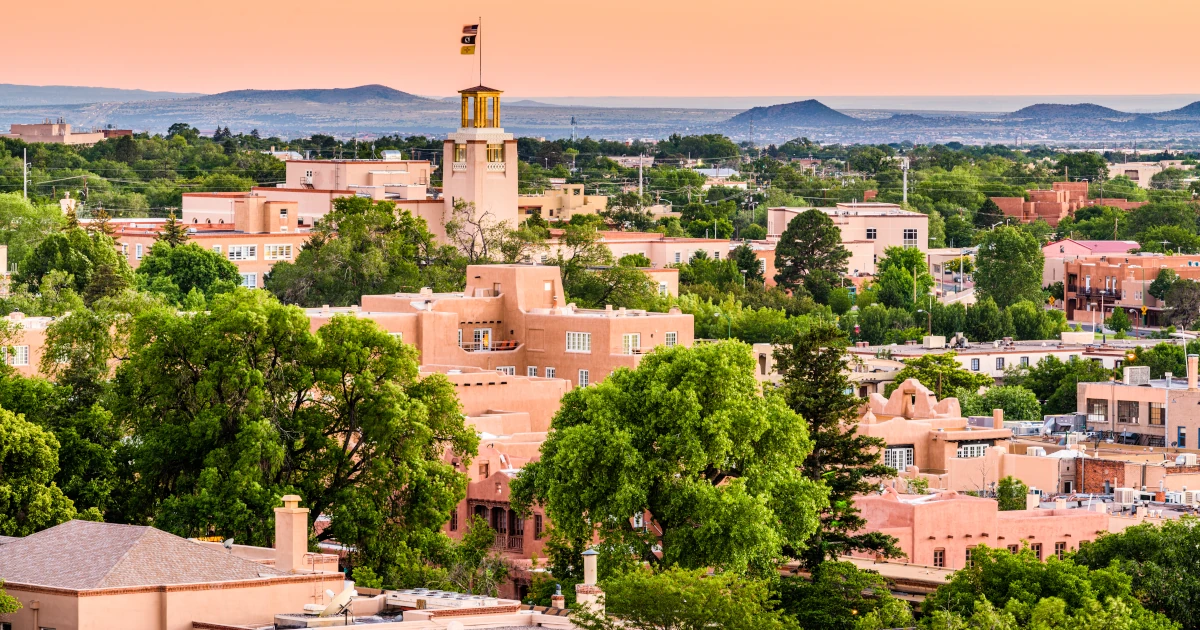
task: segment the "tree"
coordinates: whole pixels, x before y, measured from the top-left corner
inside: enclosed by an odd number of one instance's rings
[[[1006,371],[1004,380],[1007,385],[1021,386],[1032,391],[1037,399],[1043,401],[1042,414],[1053,414],[1074,413],[1077,408],[1077,384],[1081,382],[1106,382],[1113,372],[1099,363],[1072,356],[1068,361],[1060,361],[1057,357],[1047,356],[1034,365],[1026,368],[1015,366]]]
[[[855,630],[867,628],[897,628],[913,626],[912,611],[907,603],[892,596],[886,579],[875,572],[860,570],[852,563],[831,560],[821,564],[812,571],[810,579],[787,577],[780,580],[780,607],[789,616],[795,619],[802,628],[819,628],[835,630]]]
[[[1016,478],[1011,476],[1006,476],[998,482],[996,490],[996,497],[1000,511],[1009,511],[1022,510],[1026,509],[1026,498],[1029,493],[1029,489],[1023,482]]]
[[[898,385],[911,378],[915,378],[923,385],[933,391],[939,399],[950,396],[955,390],[975,391],[993,384],[993,379],[985,374],[964,370],[957,359],[957,353],[952,351],[940,354],[928,354],[905,360],[905,367],[895,374],[894,381],[885,388],[885,395],[890,396]]]
[[[240,272],[236,266],[219,253],[207,249],[194,242],[172,247],[165,238],[154,244],[137,269],[136,274],[142,287],[154,293],[162,295],[172,302],[178,303],[194,289],[200,292],[210,299],[218,293],[230,291],[240,283]]]
[[[1200,285],[1194,281],[1181,279],[1173,283],[1171,289],[1166,293],[1165,304],[1170,309],[1169,320],[1171,324],[1190,330],[1200,316]]]
[[[1179,277],[1174,270],[1167,268],[1161,268],[1158,273],[1155,279],[1151,284],[1148,290],[1149,294],[1161,301],[1165,300],[1166,295]]]
[[[988,388],[982,395],[977,394],[976,390],[966,389],[954,393],[959,399],[963,415],[972,416],[991,415],[994,409],[1004,410],[1005,418],[1011,420],[1037,421],[1042,417],[1040,404],[1034,392],[1019,386],[1007,385]]]
[[[912,279],[916,279],[916,297],[921,298],[928,294],[935,284],[934,279],[929,273],[924,252],[914,247],[905,247],[891,246],[885,249],[885,257],[878,262],[877,271],[882,274],[893,268],[900,267],[908,273],[910,279],[909,286],[912,287]],[[908,300],[912,304],[913,296],[910,292]]]
[[[1085,180],[1097,186],[1108,179],[1108,162],[1100,154],[1092,152],[1068,152],[1059,157],[1055,165],[1054,173],[1076,181]]]
[[[499,589],[507,580],[510,570],[508,562],[494,551],[495,532],[482,517],[476,515],[472,518],[461,541],[452,541],[444,557],[439,558],[441,564],[447,568],[446,588],[460,592],[497,596]]]
[[[265,287],[282,301],[307,306],[360,304],[362,295],[415,291],[427,286],[437,291],[460,290],[465,277],[464,262],[453,247],[436,245],[423,220],[407,211],[397,211],[392,202],[378,202],[358,197],[334,199],[333,210],[318,222],[305,246],[292,262],[277,262],[266,278]]]
[[[992,341],[1011,336],[1015,333],[1011,316],[1006,310],[1002,310],[991,297],[987,296],[980,299],[966,309],[966,327],[969,338],[981,341]]]
[[[706,630],[712,628],[732,630],[782,630],[791,626],[779,611],[773,608],[768,580],[748,578],[729,572],[709,575],[702,569],[689,570],[675,567],[656,572],[639,569],[604,583],[605,616],[583,610],[574,612],[571,617],[573,623],[584,630]]]
[[[617,265],[622,266],[636,268],[649,268],[653,266],[653,264],[651,260],[643,254],[639,253],[631,253],[623,256],[617,261]]]
[[[32,289],[38,287],[46,274],[56,270],[72,275],[74,291],[78,294],[85,293],[97,269],[106,266],[125,278],[132,278],[132,272],[124,258],[118,254],[111,238],[99,233],[90,234],[79,228],[66,232],[50,234],[28,254],[13,278],[14,285],[24,285]]]
[[[126,135],[119,137],[116,141],[116,146],[114,152],[114,157],[117,161],[132,165],[140,157],[136,141],[131,135]]]
[[[829,280],[844,272],[850,253],[842,244],[841,232],[826,213],[818,209],[810,209],[793,218],[781,236],[776,246],[776,272],[775,281],[779,286],[789,289]]]
[[[1110,315],[1105,321],[1105,325],[1110,329],[1117,333],[1123,333],[1132,329],[1132,325],[1128,317],[1125,312],[1124,308],[1119,307],[1113,309]]]
[[[913,278],[907,270],[900,266],[894,265],[882,271],[877,280],[878,298],[880,304],[892,308],[911,308],[914,303],[914,283]]]
[[[216,297],[209,312],[177,313],[161,309],[136,318],[129,346],[137,350],[116,369],[113,416],[139,438],[128,444],[124,520],[135,523],[153,522],[155,526],[187,537],[218,532],[256,546],[268,544],[272,536],[272,510],[282,494],[297,493],[313,515],[329,515],[329,526],[316,534],[317,540],[335,539],[353,549],[352,564],[369,567],[391,584],[406,583],[425,568],[426,549],[445,545],[440,530],[452,508],[465,496],[467,478],[442,457],[448,453],[467,462],[476,451],[477,437],[465,424],[452,384],[439,374],[420,378],[415,349],[396,340],[369,320],[339,314],[314,332],[302,310],[277,303],[267,292],[239,289]]]
[[[777,395],[761,395],[754,379],[754,361],[744,343],[728,342],[689,347],[660,348],[642,358],[636,369],[619,368],[598,384],[573,390],[564,397],[538,461],[527,464],[510,486],[514,508],[524,511],[537,502],[554,524],[552,535],[577,554],[596,537],[602,547],[657,567],[714,568],[740,573],[772,574],[785,548],[802,549],[817,525],[817,511],[826,505],[824,486],[806,479],[798,468],[812,447],[802,420]],[[635,527],[633,517],[644,514],[653,527]]]
[[[8,258],[10,262],[21,263],[38,244],[49,235],[58,231],[64,223],[63,213],[56,204],[36,205],[25,199],[19,193],[0,193],[0,243],[8,246]]]
[[[993,299],[999,307],[1004,308],[1024,298],[1037,303],[1041,303],[1041,283],[1044,261],[1040,243],[1031,235],[1013,227],[1002,226],[983,234],[976,259],[975,285],[977,293]]]
[[[731,251],[730,257],[735,263],[738,269],[743,275],[747,283],[748,282],[764,283],[763,267],[753,248],[743,242]]]
[[[177,220],[173,210],[159,232],[156,241],[165,243],[171,247],[178,247],[188,242],[188,236],[187,229],[181,222]]]
[[[1120,533],[1103,535],[1089,545],[1081,547],[1073,557],[1075,563],[1095,571],[1113,566],[1132,580],[1132,591],[1147,609],[1163,614],[1186,630],[1200,629],[1200,616],[1196,615],[1200,598],[1200,577],[1193,569],[1200,560],[1200,532],[1195,526],[1195,517],[1185,517],[1177,520],[1165,520],[1159,524],[1144,524],[1131,527]]]
[[[785,344],[777,346],[774,355],[777,370],[782,377],[781,396],[806,425],[813,447],[803,461],[801,471],[814,484],[823,482],[829,488],[829,506],[821,512],[819,528],[807,542],[802,560],[811,570],[828,559],[858,551],[870,551],[889,557],[899,555],[894,538],[877,533],[856,533],[866,524],[852,502],[855,495],[869,492],[877,479],[892,476],[895,472],[882,464],[879,451],[887,445],[882,439],[858,435],[855,426],[862,401],[852,393],[854,389],[846,374],[847,356],[845,350],[848,340],[843,332],[831,323],[814,322],[809,330],[795,334]]]
[[[0,535],[22,537],[77,517],[75,507],[53,480],[58,470],[59,444],[54,435],[8,410],[0,409]]]
[[[1052,556],[1044,563],[1027,547],[1016,553],[980,545],[973,548],[972,566],[954,572],[949,581],[927,597],[921,609],[932,613],[921,621],[921,628],[943,628],[990,627],[969,625],[963,622],[978,613],[995,610],[1010,618],[1009,628],[1025,627],[1054,629],[1083,628],[1125,628],[1141,630],[1166,630],[1175,626],[1162,615],[1148,611],[1132,596],[1131,579],[1114,566],[1092,569]],[[959,625],[951,625],[955,616]]]
[[[497,261],[502,254],[502,244],[512,226],[501,220],[489,211],[478,211],[473,202],[455,201],[449,218],[445,224],[446,237],[466,260],[467,264],[484,264]]]
[[[985,230],[992,228],[996,224],[1005,221],[1005,216],[1001,208],[989,197],[985,200],[980,208],[975,212],[973,223],[975,228]],[[958,241],[959,246],[965,246],[970,242],[965,240]]]

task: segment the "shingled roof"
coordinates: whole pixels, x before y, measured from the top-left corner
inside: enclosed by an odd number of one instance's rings
[[[150,527],[73,520],[23,538],[0,545],[0,578],[7,582],[77,590],[83,590],[244,580],[286,575],[277,569],[235,556]]]

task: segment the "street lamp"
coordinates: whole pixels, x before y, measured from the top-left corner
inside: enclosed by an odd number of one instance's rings
[[[920,313],[927,313],[927,335],[932,337],[932,316],[931,312],[924,309],[918,309],[917,312]]]
[[[731,339],[731,319],[726,313],[724,315],[727,321],[727,339]],[[719,319],[723,314],[721,311],[714,312],[714,317]]]

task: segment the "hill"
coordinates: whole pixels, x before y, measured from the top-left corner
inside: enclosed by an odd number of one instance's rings
[[[1004,118],[1011,120],[1050,121],[1065,121],[1072,120],[1076,121],[1097,120],[1132,120],[1136,115],[1090,103],[1079,104],[1037,104],[1025,107],[1004,116]]]
[[[1150,115],[1151,117],[1161,120],[1193,120],[1200,119],[1200,101],[1196,101],[1181,108]]]
[[[839,112],[814,99],[762,107],[756,107],[741,113],[728,120],[726,124],[737,125],[748,125],[752,123],[766,127],[788,126],[799,127],[808,127],[838,125],[854,125],[860,123],[858,119]]]
[[[6,84],[0,84],[0,106],[32,106],[78,104],[103,102],[116,103],[150,100],[178,99],[200,96],[196,93],[183,93],[80,86],[41,86]]]
[[[210,103],[223,102],[278,103],[299,101],[313,103],[347,105],[370,103],[431,103],[435,101],[377,84],[347,88],[274,90],[236,90],[187,99],[193,102]]]

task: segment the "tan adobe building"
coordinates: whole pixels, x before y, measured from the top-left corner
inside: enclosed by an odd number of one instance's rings
[[[1042,286],[1046,287],[1056,282],[1065,282],[1064,269],[1064,263],[1082,258],[1105,256],[1122,256],[1140,248],[1140,244],[1135,241],[1125,241],[1121,240],[1105,241],[1065,239],[1047,244],[1042,248],[1044,259]]]
[[[132,135],[132,130],[107,129],[83,131],[73,131],[71,124],[65,122],[60,118],[55,121],[46,118],[42,123],[30,124],[11,124],[9,134],[0,134],[4,138],[19,140],[29,143],[44,143],[74,145],[92,145],[108,138]]]
[[[1085,417],[1087,430],[1120,444],[1132,444],[1155,447],[1200,448],[1200,391],[1197,387],[1197,355],[1187,355],[1187,374],[1182,377],[1168,373],[1162,379],[1151,379],[1148,366],[1125,368],[1123,380],[1095,383],[1078,383],[1077,388],[1077,413]]]
[[[1041,218],[1051,226],[1057,226],[1062,219],[1073,214],[1081,208],[1089,206],[1108,206],[1129,210],[1143,206],[1148,202],[1131,202],[1123,198],[1106,198],[1088,199],[1088,181],[1079,182],[1053,182],[1050,190],[1031,189],[1027,191],[1028,202],[1025,197],[991,197],[992,201],[1001,209],[1006,217],[1025,223],[1031,223]]]
[[[608,197],[601,195],[587,195],[583,184],[565,184],[558,184],[538,195],[520,195],[518,202],[519,215],[521,219],[537,214],[548,220],[567,221],[576,214],[596,214],[607,209]]]
[[[1171,269],[1181,278],[1200,281],[1200,256],[1166,256],[1159,254],[1111,254],[1099,256],[1082,257],[1064,262],[1062,276],[1067,280],[1064,284],[1064,307],[1068,320],[1081,321],[1101,320],[1109,316],[1114,308],[1125,308],[1130,321],[1137,325],[1155,326],[1165,324],[1165,304],[1147,292],[1161,269]],[[1146,311],[1143,317],[1141,310],[1144,305]]]
[[[829,216],[840,230],[843,244],[852,254],[847,262],[846,273],[854,275],[875,275],[877,261],[884,257],[886,248],[894,246],[915,248],[928,253],[928,215],[905,210],[897,204],[868,202],[863,203],[838,204],[833,208],[816,208]],[[763,263],[768,281],[774,283],[774,246],[793,219],[812,208],[790,207],[777,207],[768,209],[767,222],[767,239],[757,243],[756,251]]]

